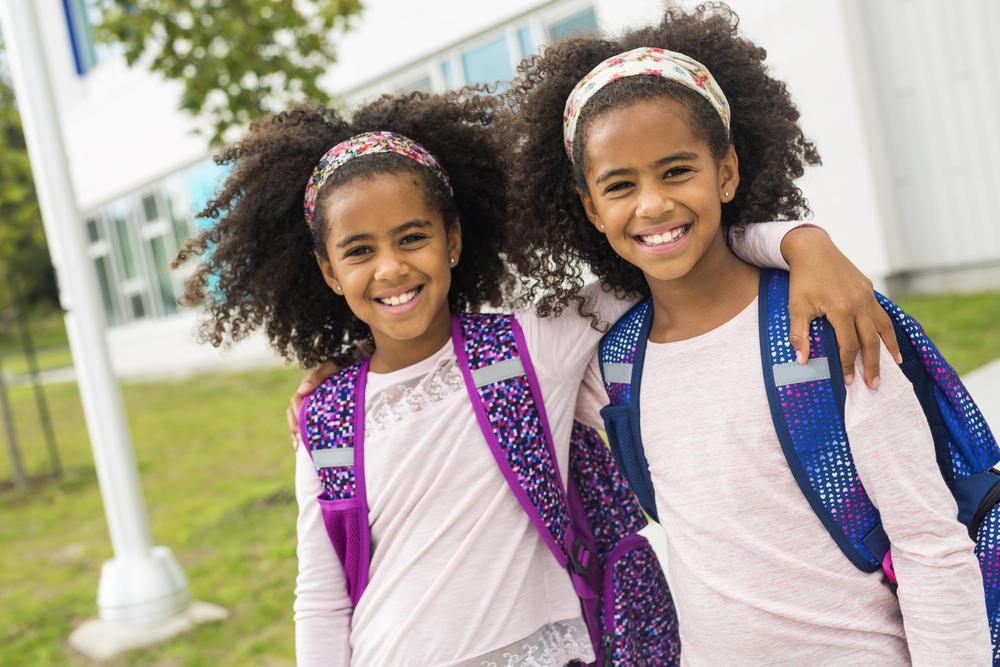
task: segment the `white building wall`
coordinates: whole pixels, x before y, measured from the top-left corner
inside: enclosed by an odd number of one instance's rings
[[[893,239],[890,249],[892,282],[901,289],[920,291],[995,289],[1000,285],[1000,226],[994,219],[994,195],[1000,191],[1000,173],[994,168],[993,157],[1000,152],[1000,126],[995,109],[1000,103],[1000,79],[997,75],[1000,48],[993,34],[1000,21],[1000,5],[994,0],[967,0],[947,4],[926,0],[844,0],[859,56],[859,81],[864,88],[869,131],[878,152],[879,168],[876,181],[883,204],[885,233]]]
[[[998,47],[987,39],[986,26],[1000,19],[1000,7],[990,0],[973,0],[947,11],[931,0],[730,0],[746,35],[767,48],[773,73],[787,82],[802,114],[801,123],[820,150],[824,166],[810,170],[801,183],[816,216],[846,253],[880,285],[899,272],[1000,258],[1000,226],[988,224],[989,194],[1000,190],[999,175],[984,164],[1000,147],[1000,131],[987,112],[1000,97],[991,64],[998,62]],[[121,197],[147,192],[152,184],[208,158],[210,150],[195,121],[177,110],[180,85],[126,66],[121,57],[110,56],[83,78],[75,73],[60,0],[39,0],[40,13],[51,30],[45,35],[78,204],[88,214]],[[602,30],[610,34],[661,19],[664,3],[660,0],[513,0],[503,2],[366,0],[364,12],[349,33],[336,35],[340,57],[321,83],[353,104],[376,93],[398,90],[426,76],[430,89],[443,90],[442,57],[461,67],[460,53],[501,34],[516,45],[516,29],[528,25],[534,48],[546,40],[546,25],[592,7]],[[179,327],[191,328],[191,317],[175,316],[169,326],[161,319],[118,327],[114,333],[115,368],[152,368],[162,361],[142,351],[156,326],[184,340],[174,353],[204,363],[202,350]],[[255,359],[262,346],[258,339],[255,349],[247,355]],[[934,51],[919,47],[934,42]]]

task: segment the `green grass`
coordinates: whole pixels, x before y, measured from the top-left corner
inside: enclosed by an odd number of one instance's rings
[[[162,646],[131,653],[111,665],[203,666],[228,665],[291,665],[294,661],[291,609],[295,568],[293,460],[282,411],[301,374],[293,369],[204,376],[188,380],[145,384],[126,384],[123,389],[155,542],[169,546],[189,577],[194,597],[226,606],[232,616],[225,622],[203,626]],[[26,386],[10,391],[26,467],[36,478],[26,492],[0,487],[0,665],[89,665],[67,648],[66,638],[75,625],[94,615],[96,589],[101,563],[112,555],[76,385],[68,383],[46,387],[66,474],[59,482],[42,478],[48,469],[41,433],[35,421],[33,396]],[[1000,292],[982,295],[904,299],[901,305],[917,317],[961,373],[1000,357]],[[0,478],[9,477],[5,454],[0,454]]]
[[[169,546],[188,575],[193,597],[225,606],[232,616],[225,622],[203,626],[165,645],[128,654],[113,665],[286,665],[294,662],[291,610],[295,568],[293,457],[282,411],[301,374],[294,369],[230,375],[207,376],[181,382],[125,385],[124,392],[155,543]],[[75,383],[46,387],[66,474],[58,481],[35,479],[26,492],[5,487],[0,496],[0,665],[89,665],[67,648],[66,637],[75,626],[95,613],[95,595],[101,563],[111,555],[104,515]],[[32,475],[45,475],[47,463],[29,389],[21,387],[10,392],[26,466]],[[5,466],[0,477],[10,476]]]
[[[35,360],[39,371],[43,371],[72,366],[72,359],[68,344],[63,343],[35,349]],[[27,375],[29,371],[28,357],[19,349],[0,355],[0,367],[7,375]]]
[[[921,296],[900,299],[899,305],[922,324],[927,334],[938,346],[960,375],[1000,357],[1000,292],[987,292],[973,295]]]

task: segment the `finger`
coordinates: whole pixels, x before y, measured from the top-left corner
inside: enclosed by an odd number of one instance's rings
[[[847,317],[835,319],[830,318],[830,322],[834,329],[840,351],[840,359],[844,382],[848,386],[853,383],[855,372],[855,362],[858,352],[858,339],[853,318]]]
[[[291,442],[293,449],[297,449],[300,442],[300,439],[298,435],[298,421],[296,417],[296,413],[294,413],[291,407],[286,409],[286,417],[290,430]]]
[[[859,320],[858,325],[858,335],[860,342],[864,377],[867,385],[873,389],[877,389],[879,385],[881,345],[879,335],[873,324],[868,320]]]
[[[807,363],[810,353],[810,338],[809,334],[811,321],[813,317],[811,312],[801,309],[794,309],[790,308],[790,331],[789,338],[791,344],[796,351],[796,359],[799,364],[803,364]]]
[[[897,364],[902,364],[903,361],[899,345],[891,319],[884,309],[878,304],[873,317],[878,334]]]

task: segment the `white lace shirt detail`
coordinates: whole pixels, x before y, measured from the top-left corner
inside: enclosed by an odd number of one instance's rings
[[[366,410],[365,430],[369,435],[382,431],[397,424],[439,402],[452,393],[465,390],[461,371],[456,362],[455,358],[446,356],[440,359],[436,365],[426,374],[386,387],[370,398]]]

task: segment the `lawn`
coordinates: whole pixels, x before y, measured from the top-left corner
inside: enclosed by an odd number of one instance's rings
[[[169,546],[187,574],[195,598],[223,605],[231,614],[230,620],[205,626],[161,646],[132,653],[112,664],[169,666],[290,665],[294,662],[291,610],[295,570],[293,459],[282,411],[301,374],[296,369],[209,375],[187,380],[122,386],[155,542]],[[34,420],[34,399],[28,387],[13,388],[11,396],[26,467],[36,478],[26,492],[0,486],[0,665],[89,665],[66,648],[66,639],[72,628],[95,613],[95,598],[100,564],[111,555],[101,502],[75,383],[46,387],[65,473],[60,481],[43,479],[47,466],[40,430]],[[906,299],[902,305],[916,315],[961,373],[1000,357],[1000,293],[982,295]],[[5,454],[0,454],[0,479],[9,477]],[[47,344],[57,343],[57,333],[46,332]]]
[[[240,374],[207,376],[184,382],[125,385],[123,389],[155,542],[169,546],[187,574],[194,597],[225,606],[232,616],[223,623],[207,625],[166,645],[130,654],[118,665],[284,665],[293,663],[293,631],[291,613],[295,567],[293,458],[282,410],[301,373],[294,369]],[[100,563],[112,555],[75,383],[48,386],[47,390],[66,474],[58,483],[37,478],[26,492],[5,488],[0,494],[0,665],[88,665],[87,661],[69,652],[65,639],[74,626],[94,613]],[[33,421],[33,397],[26,387],[11,391],[26,466],[31,474],[42,474],[48,469],[40,433]]]

